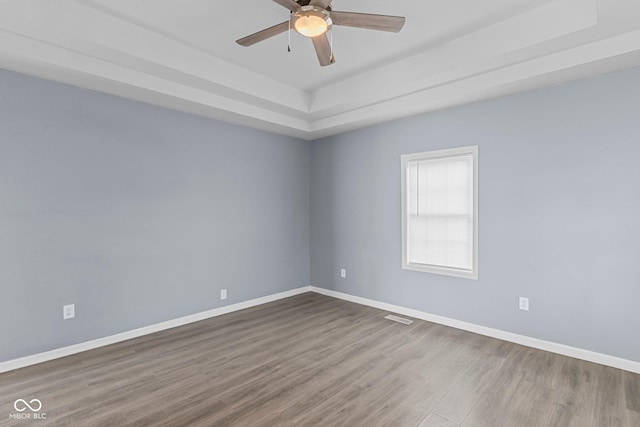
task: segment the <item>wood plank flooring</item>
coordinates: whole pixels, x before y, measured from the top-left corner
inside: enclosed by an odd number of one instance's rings
[[[0,426],[315,426],[506,427],[563,426],[589,427],[640,426],[640,375],[598,365],[418,320],[408,326],[384,319],[386,312],[312,293],[301,295],[0,375]],[[41,399],[47,420],[10,420],[15,399]]]

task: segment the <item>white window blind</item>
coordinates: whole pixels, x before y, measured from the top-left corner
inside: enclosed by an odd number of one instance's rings
[[[403,268],[466,277],[477,278],[477,193],[476,189],[477,165],[477,147],[466,148],[414,154],[403,156]]]

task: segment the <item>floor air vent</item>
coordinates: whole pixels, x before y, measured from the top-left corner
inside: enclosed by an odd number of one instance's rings
[[[396,322],[408,325],[412,323],[413,323],[413,321],[408,319],[402,318],[394,315],[388,314],[390,315],[385,316],[385,319],[391,320]]]

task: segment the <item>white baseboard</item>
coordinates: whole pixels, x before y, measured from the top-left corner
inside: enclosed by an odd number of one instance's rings
[[[164,330],[203,320],[263,304],[311,291],[310,286],[303,287],[242,302],[194,314],[113,335],[32,355],[0,363],[0,373],[6,372],[32,365],[79,353]]]
[[[5,372],[71,355],[172,328],[271,302],[310,291],[336,298],[451,327],[547,351],[632,372],[640,374],[640,362],[633,361],[517,334],[478,325],[399,306],[326,289],[313,286],[307,286],[242,302],[171,320],[106,337],[44,352],[0,363],[0,373]]]
[[[311,286],[311,291],[328,296],[364,305],[447,326],[507,341],[542,350],[628,371],[640,374],[640,362],[633,361],[548,341],[478,325],[399,306],[322,288]]]

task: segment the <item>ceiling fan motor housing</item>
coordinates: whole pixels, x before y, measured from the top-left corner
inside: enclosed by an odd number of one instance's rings
[[[301,6],[306,6],[310,4],[312,0],[296,0],[296,4],[297,3]],[[325,8],[327,11],[331,11],[331,6],[329,5]]]

